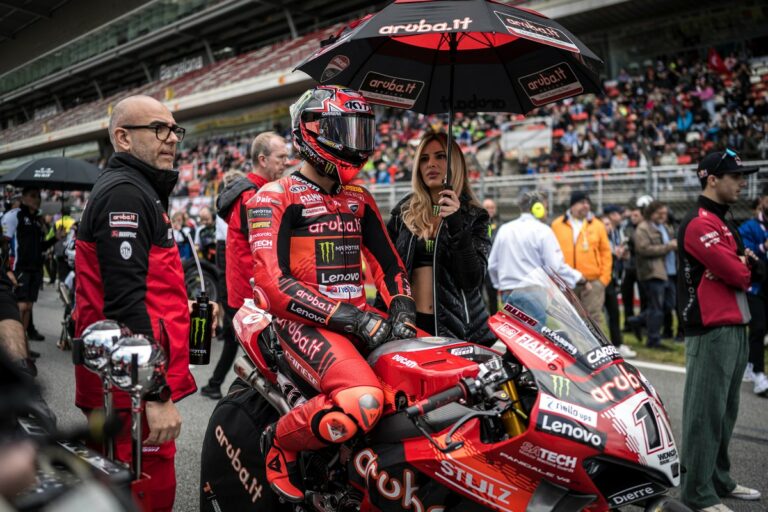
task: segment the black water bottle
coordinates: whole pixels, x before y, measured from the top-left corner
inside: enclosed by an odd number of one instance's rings
[[[190,364],[201,365],[206,365],[210,363],[211,343],[212,308],[207,295],[203,292],[198,295],[193,307],[190,322],[189,345],[189,354]]]

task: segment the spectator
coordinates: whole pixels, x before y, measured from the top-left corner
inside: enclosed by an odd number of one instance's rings
[[[764,357],[765,353],[764,339],[768,331],[766,320],[768,313],[768,304],[766,300],[766,290],[764,282],[752,282],[748,290],[747,296],[751,318],[749,325],[749,355],[744,380],[748,381],[753,383],[753,390],[755,394],[765,396],[768,391],[768,378],[765,373]],[[760,258],[764,263],[768,262],[768,198],[768,186],[764,186],[761,194],[757,201],[755,217],[743,223],[739,229],[745,248],[750,250]]]
[[[536,192],[525,193],[520,202],[521,214],[519,218],[503,225],[500,229],[491,250],[488,263],[488,272],[493,286],[500,291],[503,302],[513,304],[536,319],[543,325],[546,321],[546,298],[537,292],[539,284],[530,277],[534,270],[546,266],[555,272],[572,288],[581,285],[591,287],[580,272],[565,263],[562,251],[552,230],[545,222],[547,211],[547,201],[543,194]]]
[[[412,178],[412,193],[408,195],[394,208],[387,227],[391,238],[411,277],[412,294],[416,302],[417,327],[434,335],[451,337],[489,345],[496,339],[487,325],[488,313],[481,292],[487,269],[487,256],[490,250],[490,239],[488,235],[489,214],[480,206],[469,185],[464,155],[456,143],[452,148],[452,180],[450,190],[443,187],[447,172],[446,135],[429,131],[422,139],[417,149]]]
[[[233,332],[229,325],[246,298],[253,298],[250,282],[251,272],[243,270],[253,268],[253,258],[248,242],[248,225],[245,203],[264,185],[281,177],[285,169],[288,157],[285,140],[274,132],[263,132],[253,139],[251,147],[252,170],[246,176],[230,175],[227,184],[217,199],[217,207],[219,214],[228,224],[226,239],[227,243],[225,254],[225,277],[227,293],[227,301],[224,310],[224,349],[209,381],[200,391],[203,396],[217,400],[222,397],[220,388],[237,355],[238,345]]]
[[[59,282],[63,283],[71,269],[70,269],[65,252],[65,248],[66,240],[60,239],[54,243],[54,252],[56,273],[56,277]],[[71,207],[67,206],[62,208],[62,217],[56,220],[52,229],[63,234],[62,236],[69,234],[76,221],[71,217]],[[52,280],[53,276],[48,277]]]
[[[193,236],[193,231],[186,221],[187,214],[181,210],[173,213],[172,218],[173,236],[177,246],[181,260],[184,261],[192,257],[193,245],[190,240]]]
[[[703,189],[696,206],[686,215],[678,231],[679,246],[678,253],[682,276],[678,284],[680,299],[680,315],[684,323],[686,350],[686,377],[684,390],[681,462],[686,471],[682,473],[681,497],[686,506],[708,512],[730,512],[729,508],[721,503],[721,497],[749,500],[759,500],[761,492],[737,484],[730,474],[729,443],[738,415],[740,388],[748,357],[747,325],[750,319],[745,293],[751,282],[761,282],[765,276],[765,266],[750,249],[745,249],[734,225],[727,215],[730,205],[737,201],[741,191],[746,185],[746,175],[759,169],[742,167],[736,152],[727,150],[708,154],[699,164],[697,174]]]
[[[606,227],[611,250],[613,256],[611,280],[605,289],[605,309],[607,316],[608,329],[611,341],[625,359],[630,359],[636,357],[636,352],[624,344],[620,324],[620,319],[618,299],[618,292],[623,271],[624,255],[626,248],[625,241],[622,236],[621,225],[623,211],[620,207],[613,205],[607,205],[604,209],[604,216],[603,220]]]
[[[621,291],[624,313],[624,325],[622,331],[626,333],[632,332],[632,328],[627,324],[627,320],[635,315],[634,305],[635,293],[635,286],[638,282],[636,268],[636,253],[634,243],[634,233],[637,227],[642,221],[642,209],[635,204],[632,204],[622,230],[622,237],[625,245],[623,267],[623,271],[621,283]],[[639,289],[639,298],[642,311],[644,306],[643,293],[642,289]]]
[[[210,262],[215,262],[216,246],[215,226],[212,211],[207,207],[202,207],[199,212],[199,226],[195,233],[195,246],[204,259]]]
[[[610,163],[610,169],[625,169],[630,167],[629,157],[624,153],[622,146],[617,144],[614,150],[614,154],[611,158]]]
[[[25,187],[22,192],[21,203],[19,208],[7,212],[2,218],[2,229],[5,243],[11,247],[5,253],[11,255],[13,262],[7,273],[14,286],[22,323],[26,332],[29,327],[34,304],[38,298],[39,291],[43,284],[43,264],[44,252],[54,244],[63,235],[58,232],[48,240],[44,240],[45,232],[37,215],[41,202],[40,190],[32,187]],[[38,352],[30,351],[30,356],[35,357]]]
[[[576,287],[575,292],[589,314],[598,324],[602,324],[605,293],[605,288],[611,281],[612,259],[610,246],[604,224],[591,213],[591,202],[586,192],[574,191],[570,198],[569,208],[566,213],[553,221],[552,227],[564,256],[565,263],[582,273],[587,282]]]
[[[675,252],[677,248],[677,242],[671,229],[667,224],[668,216],[668,207],[660,201],[652,201],[643,211],[644,221],[640,223],[634,234],[634,244],[636,252],[637,276],[647,301],[646,308],[640,317],[632,317],[627,321],[636,331],[636,335],[640,340],[639,326],[645,323],[648,333],[647,348],[661,348],[661,338],[665,309],[675,308],[675,281],[670,279],[676,272]]]

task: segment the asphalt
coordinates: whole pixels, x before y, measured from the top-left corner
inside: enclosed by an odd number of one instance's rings
[[[32,348],[43,354],[38,362],[39,380],[44,389],[44,396],[57,415],[61,426],[72,427],[84,424],[84,417],[74,405],[74,375],[70,352],[59,351],[55,345],[61,327],[62,307],[51,286],[45,288],[35,308],[35,325],[46,338],[45,342],[31,342]],[[739,483],[759,489],[764,497],[761,502],[724,501],[728,506],[738,512],[766,511],[768,500],[768,399],[755,396],[751,391],[751,385],[745,383],[742,388],[740,412],[730,449],[733,475]],[[177,441],[177,489],[175,511],[198,511],[200,452],[203,436],[215,402],[197,393],[186,398],[178,404],[183,420],[182,432]],[[684,374],[661,369],[643,368],[641,370],[661,394],[672,422],[675,437],[679,447],[681,423]],[[221,342],[214,342],[211,365],[191,368],[199,387],[205,385],[221,350]],[[222,389],[227,388],[235,375],[231,372]]]

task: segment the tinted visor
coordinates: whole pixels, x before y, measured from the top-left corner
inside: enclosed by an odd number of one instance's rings
[[[332,116],[320,118],[317,122],[317,134],[334,143],[342,145],[340,149],[351,149],[368,152],[373,150],[375,129],[375,121],[373,116],[367,115],[347,115],[343,116]]]

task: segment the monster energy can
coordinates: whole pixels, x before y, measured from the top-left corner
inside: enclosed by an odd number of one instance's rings
[[[212,309],[207,296],[204,292],[198,295],[193,307],[190,321],[189,344],[189,356],[190,364],[201,365],[206,365],[210,363],[211,341]]]

